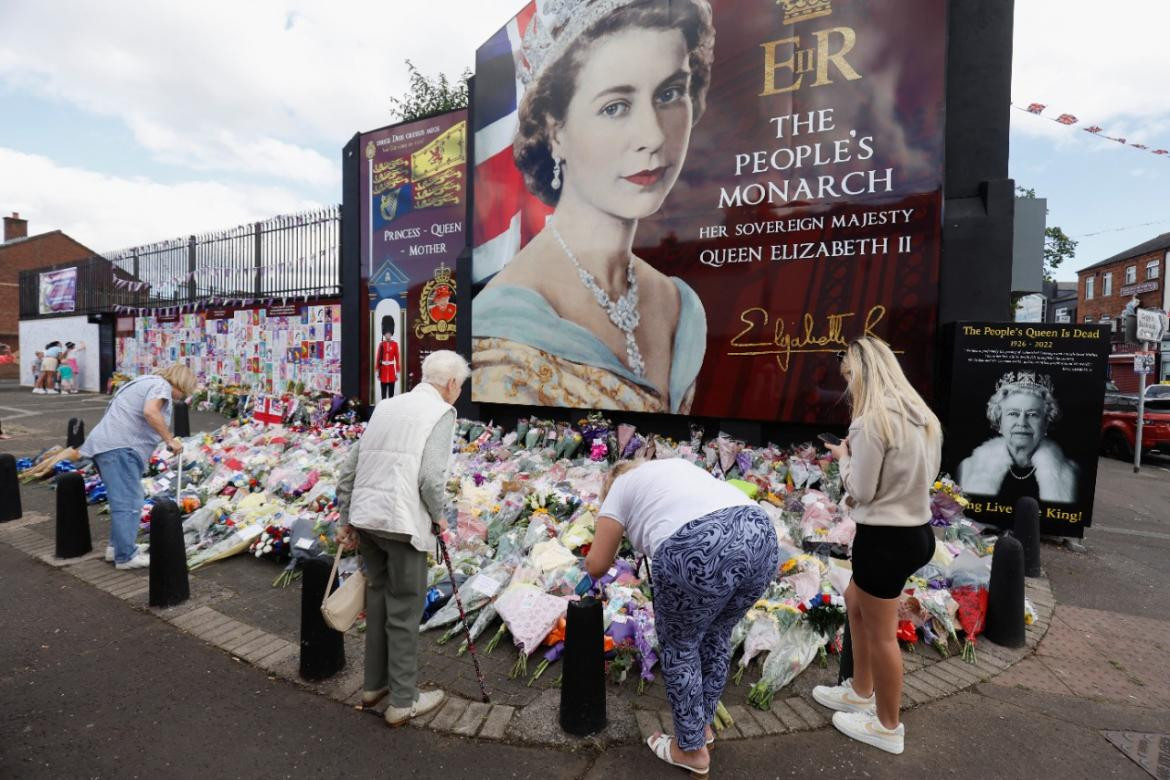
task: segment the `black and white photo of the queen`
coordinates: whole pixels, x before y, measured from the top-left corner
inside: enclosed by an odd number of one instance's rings
[[[1061,413],[1050,376],[1026,371],[1009,371],[999,379],[986,407],[987,419],[996,435],[978,446],[959,465],[957,477],[964,492],[974,495],[995,496],[1002,502],[1013,504],[1019,497],[1028,496],[1050,503],[1071,503],[1077,500],[1078,467],[1048,435],[1051,426],[1060,419]]]

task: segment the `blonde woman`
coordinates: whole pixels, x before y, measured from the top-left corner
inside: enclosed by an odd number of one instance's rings
[[[169,449],[176,454],[182,451],[182,443],[170,433],[172,402],[184,399],[195,391],[197,382],[192,370],[180,363],[157,370],[155,374],[139,377],[123,385],[112,398],[104,415],[80,449],[80,454],[93,459],[107,488],[111,514],[111,542],[106,551],[106,560],[114,563],[117,570],[149,567],[149,556],[135,544],[141,511],[145,500],[141,479],[146,464],[159,441],[166,441]]]
[[[837,686],[819,686],[812,692],[818,703],[835,710],[833,725],[847,736],[898,755],[904,749],[904,726],[898,718],[903,676],[901,653],[896,637],[898,600],[907,579],[933,557],[936,542],[930,526],[929,489],[940,468],[942,435],[939,421],[903,373],[889,345],[875,337],[861,337],[840,354],[842,374],[846,380],[853,413],[848,439],[828,448],[837,459],[857,530],[852,552],[853,578],[845,594],[854,657],[854,677]]]

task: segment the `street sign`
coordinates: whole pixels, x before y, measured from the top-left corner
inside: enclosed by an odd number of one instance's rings
[[[1136,336],[1139,341],[1160,341],[1165,330],[1165,313],[1157,309],[1140,309],[1137,311]]]
[[[1134,372],[1138,374],[1152,374],[1154,363],[1154,354],[1150,352],[1139,352],[1134,354]]]

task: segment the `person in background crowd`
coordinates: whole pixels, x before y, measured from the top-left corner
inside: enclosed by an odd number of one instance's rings
[[[43,393],[40,383],[41,373],[41,369],[45,352],[37,350],[31,364],[34,388],[32,392],[35,394]]]
[[[854,677],[837,686],[816,686],[812,695],[821,704],[835,711],[832,724],[846,736],[895,754],[903,753],[905,728],[899,717],[903,676],[901,652],[896,637],[898,602],[908,577],[932,559],[936,541],[929,521],[931,517],[929,490],[940,468],[942,436],[938,419],[905,376],[888,344],[868,335],[853,341],[841,355],[841,369],[851,401],[853,417],[847,440],[827,447],[837,460],[857,531],[852,550],[853,579],[844,593],[854,658]]]
[[[69,347],[65,347],[59,357],[57,373],[55,378],[56,386],[56,390],[58,394],[67,392],[67,384],[72,378],[72,369],[67,365],[70,355],[70,351]]]
[[[56,392],[55,386],[59,359],[62,349],[59,341],[53,341],[46,345],[40,368],[40,374],[36,382],[33,392],[43,394]]]
[[[77,394],[79,368],[76,353],[84,348],[71,342],[66,342],[65,346],[66,350],[61,359],[59,369],[61,377],[61,390],[69,394]]]
[[[149,567],[149,556],[141,546],[135,544],[144,500],[142,473],[158,441],[165,441],[171,453],[180,454],[183,444],[170,433],[172,402],[184,399],[196,390],[197,380],[191,369],[181,364],[172,364],[149,375],[139,377],[123,385],[111,400],[104,415],[85,441],[79,451],[82,456],[92,458],[107,488],[111,515],[111,543],[106,550],[106,560],[114,563],[117,570]]]
[[[769,517],[741,491],[683,459],[620,462],[605,476],[594,540],[585,561],[588,575],[599,579],[612,565],[625,533],[638,554],[652,558],[655,619],[664,679],[673,715],[675,737],[655,733],[646,742],[658,759],[704,777],[708,774],[714,734],[710,727],[727,679],[731,655],[730,632],[762,594],[777,572],[779,555],[777,536]]]
[[[417,642],[427,583],[427,553],[437,548],[436,530],[442,515],[456,414],[453,406],[471,372],[467,362],[455,352],[441,349],[427,356],[422,365],[422,381],[409,392],[379,402],[361,439],[354,446],[338,477],[337,495],[340,513],[337,542],[348,549],[359,547],[367,575],[364,690],[361,698],[362,708],[370,709],[389,694],[391,700],[383,719],[394,728],[439,707],[445,696],[443,690],[417,691]]]

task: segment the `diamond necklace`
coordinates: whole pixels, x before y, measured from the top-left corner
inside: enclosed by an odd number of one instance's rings
[[[635,332],[640,322],[638,285],[635,272],[634,255],[630,254],[627,271],[628,289],[615,303],[590,272],[583,268],[566,242],[550,219],[548,225],[565,254],[575,267],[579,277],[583,284],[593,295],[598,304],[607,314],[611,322],[623,332],[626,343],[627,361],[630,368],[637,377],[645,377],[645,364],[636,341]]]

